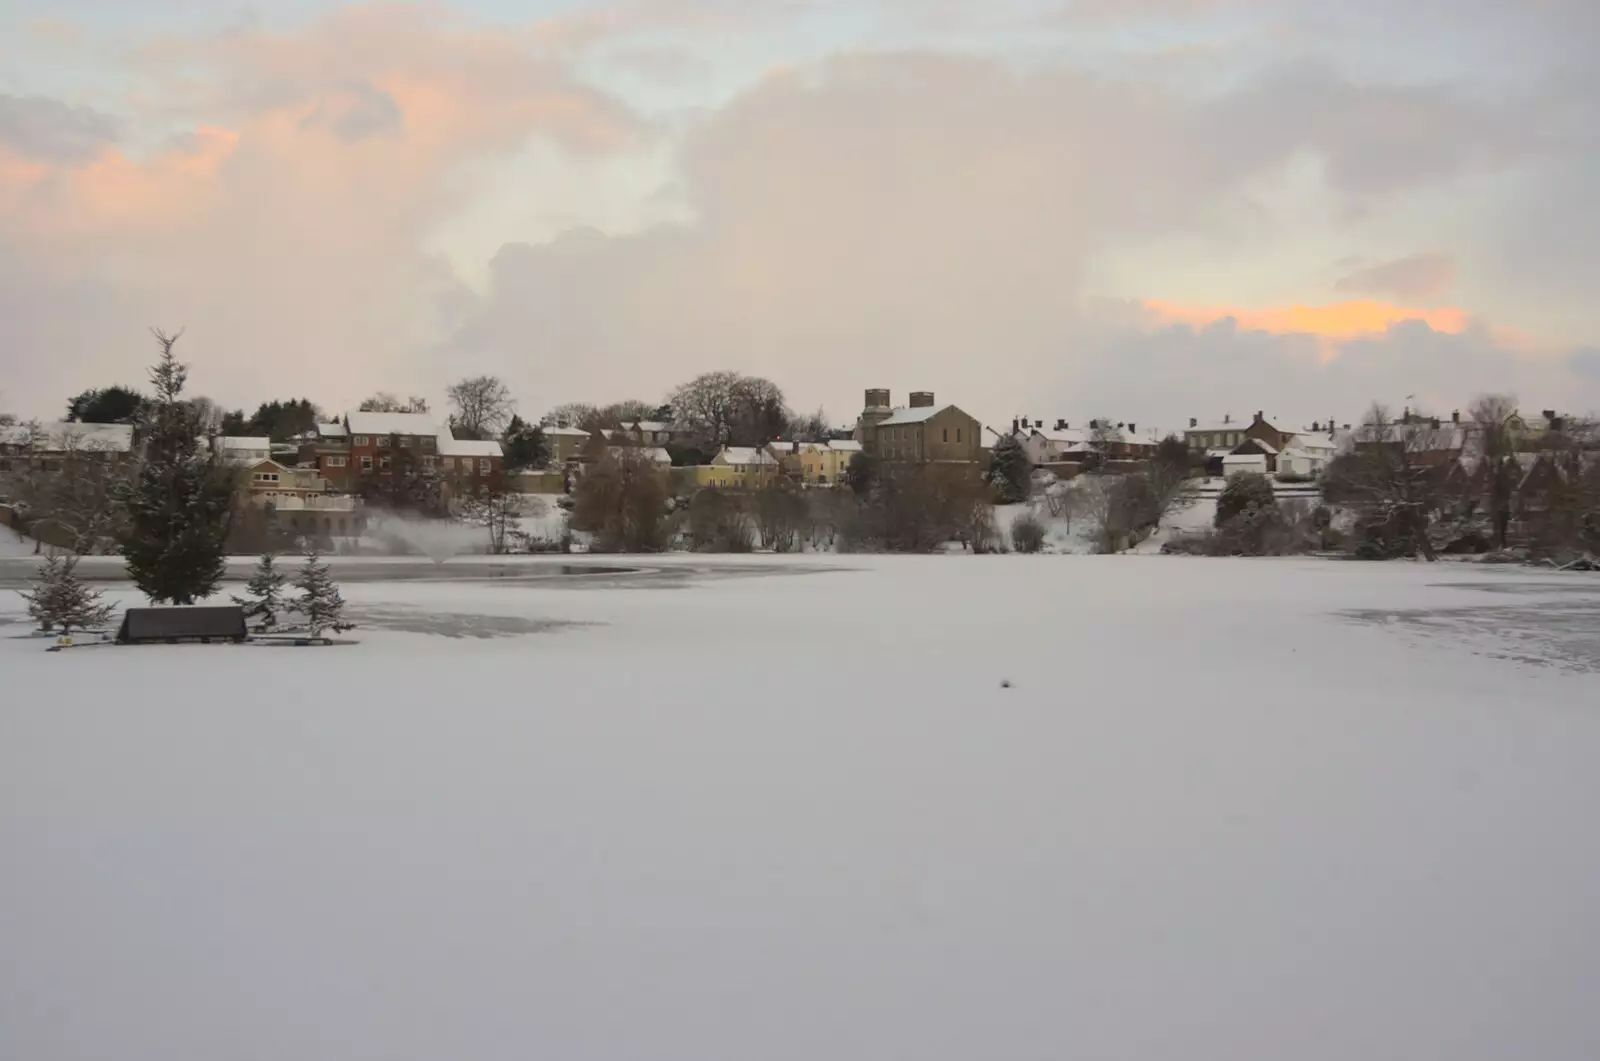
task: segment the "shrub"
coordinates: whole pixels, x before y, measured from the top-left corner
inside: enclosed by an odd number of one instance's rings
[[[1037,516],[1031,511],[1018,516],[1011,525],[1011,542],[1013,550],[1018,553],[1034,554],[1041,551],[1045,542],[1046,528]]]
[[[1276,499],[1271,482],[1265,476],[1254,473],[1244,473],[1229,479],[1218,497],[1214,525],[1219,529],[1252,506],[1264,509],[1270,508],[1276,511]]]

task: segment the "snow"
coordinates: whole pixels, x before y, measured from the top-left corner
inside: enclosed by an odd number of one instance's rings
[[[953,406],[947,405],[940,406],[901,407],[894,409],[890,416],[879,422],[874,426],[883,427],[910,425],[923,423]]]
[[[494,440],[458,440],[447,430],[441,430],[436,438],[436,449],[439,456],[446,457],[501,457],[503,453],[501,442]]]
[[[440,427],[432,414],[421,413],[369,412],[353,412],[347,414],[349,434],[431,436],[439,433]]]
[[[9,526],[0,525],[0,558],[32,558],[35,554],[35,548],[37,544],[34,539],[25,536]],[[4,683],[0,683],[2,689]]]
[[[1600,857],[1588,811],[1600,803],[1600,663],[1593,641],[1600,581],[1441,565],[1016,556],[899,558],[592,558],[648,569],[632,580],[346,584],[358,647],[302,650],[196,646],[42,651],[39,642],[0,637],[0,933],[0,1055],[42,1061],[90,1058],[445,1058],[1055,1059],[1424,1058],[1583,1061],[1596,1056]],[[20,599],[1,594],[0,619],[20,615]]]

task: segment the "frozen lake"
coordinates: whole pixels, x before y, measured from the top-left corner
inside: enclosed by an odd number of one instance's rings
[[[350,580],[357,647],[272,651],[250,646],[95,648],[51,655],[26,638],[17,596],[0,591],[0,1057],[42,1061],[323,1058],[345,1061],[1015,1059],[1584,1059],[1600,1056],[1600,841],[1600,579],[1473,567],[1130,557],[668,558],[638,563],[643,572],[448,581]]]

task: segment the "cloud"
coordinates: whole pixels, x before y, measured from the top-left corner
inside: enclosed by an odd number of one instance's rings
[[[1465,310],[1453,307],[1429,309],[1411,308],[1374,301],[1350,301],[1324,305],[1299,305],[1284,307],[1235,307],[1189,306],[1148,299],[1144,304],[1160,322],[1183,323],[1201,327],[1230,319],[1243,329],[1281,335],[1297,334],[1329,339],[1345,339],[1384,332],[1397,325],[1412,321],[1421,322],[1436,332],[1461,333],[1468,327],[1469,316]]]
[[[1449,289],[1455,278],[1455,264],[1453,256],[1443,253],[1429,253],[1409,256],[1354,270],[1336,282],[1335,290],[1346,293],[1385,296],[1403,299],[1426,299],[1439,296]]]
[[[127,376],[150,356],[141,341],[147,325],[185,326],[194,387],[225,401],[243,404],[291,389],[336,405],[378,388],[421,391],[449,370],[430,361],[460,299],[460,285],[450,264],[425,250],[429,235],[469,203],[485,169],[533,142],[574,157],[607,156],[630,143],[640,126],[628,108],[578,80],[569,66],[540,53],[528,32],[465,26],[443,14],[403,8],[345,10],[294,34],[238,29],[213,40],[167,40],[139,56],[152,73],[157,113],[205,119],[152,153],[55,149],[41,162],[36,135],[31,160],[0,160],[0,281],[10,298],[0,328],[5,376],[30,368],[11,398],[52,410],[62,394]],[[103,133],[106,123],[78,123]]]
[[[86,107],[75,107],[58,100],[37,96],[24,97],[0,93],[0,147],[30,159],[51,162],[83,162],[93,158],[104,146],[114,141],[118,132],[118,122],[110,116]]]

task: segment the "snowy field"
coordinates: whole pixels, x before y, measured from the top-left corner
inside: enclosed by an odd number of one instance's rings
[[[1600,839],[1600,579],[1451,566],[1131,557],[821,558],[651,561],[662,574],[497,582],[350,582],[356,647],[98,647],[51,654],[24,633],[19,598],[0,590],[0,1059],[23,1061],[333,1059],[342,1061],[1088,1059],[1318,1061],[1600,1058]]]

